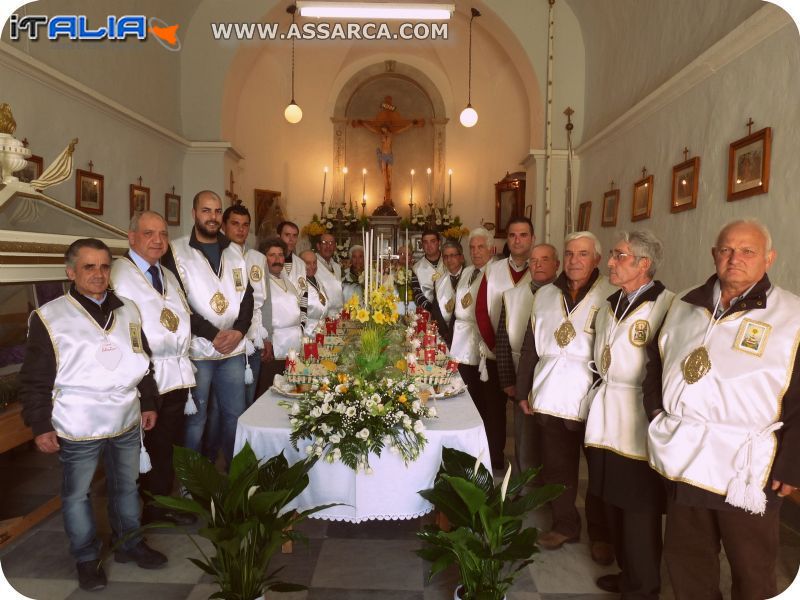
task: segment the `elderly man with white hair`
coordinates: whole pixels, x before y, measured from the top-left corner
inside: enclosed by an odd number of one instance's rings
[[[619,289],[606,300],[597,316],[593,356],[595,369],[599,376],[589,396],[589,407],[584,440],[589,471],[589,492],[603,499],[608,525],[621,573],[601,576],[596,584],[605,591],[622,593],[624,597],[657,599],[660,591],[660,577],[662,517],[665,502],[663,486],[657,473],[649,467],[647,449],[647,419],[642,402],[642,384],[646,373],[647,347],[655,345],[656,334],[675,295],[653,278],[663,258],[663,243],[648,230],[620,232],[607,261],[610,283]]]
[[[345,304],[354,295],[361,297],[363,293],[363,276],[365,265],[365,258],[364,247],[360,245],[352,245],[349,250],[350,264],[343,274],[342,282],[343,284],[343,296]]]
[[[596,316],[614,289],[597,269],[601,257],[601,246],[596,237],[586,230],[568,235],[565,240],[564,270],[553,283],[540,289],[534,297],[530,327],[522,346],[515,390],[521,409],[528,414],[535,413],[541,436],[543,467],[541,476],[544,483],[564,484],[567,488],[551,505],[553,519],[551,530],[539,536],[539,544],[546,549],[556,550],[566,543],[578,542],[582,522],[576,506],[580,450],[583,444],[584,423],[588,409],[585,398],[593,383],[593,374],[589,367],[593,354]],[[613,550],[610,544],[601,500],[588,492],[586,500],[586,511],[592,558],[600,564],[610,564],[613,560]]]
[[[719,551],[722,543],[733,573],[732,599],[759,599],[775,597],[781,499],[800,485],[800,351],[800,297],[772,284],[767,274],[776,257],[769,232],[758,220],[737,220],[722,227],[712,251],[716,272],[703,285],[677,295],[658,335],[658,346],[650,349],[644,388],[644,407],[652,419],[648,432],[650,464],[667,481],[667,516],[663,552],[676,598],[719,598]]]

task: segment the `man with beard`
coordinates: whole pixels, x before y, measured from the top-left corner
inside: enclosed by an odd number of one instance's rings
[[[660,590],[661,539],[664,492],[659,476],[648,464],[647,441],[648,422],[642,402],[642,385],[646,370],[648,346],[655,344],[656,335],[674,297],[654,276],[663,256],[662,243],[649,231],[622,232],[608,259],[609,281],[620,289],[609,297],[598,313],[593,354],[594,365],[599,377],[588,397],[589,409],[584,437],[589,474],[589,491],[604,501],[606,516],[618,563],[623,573],[602,576],[597,581],[597,586],[606,591],[622,593],[623,597],[658,599]]]
[[[304,334],[312,338],[319,322],[324,319],[328,311],[328,293],[326,289],[319,280],[317,276],[319,271],[317,257],[315,253],[309,249],[300,254],[300,258],[305,262],[306,268],[306,290],[303,294],[306,296],[307,310],[307,321],[304,330]]]
[[[208,413],[208,405],[212,390],[218,405],[219,423],[208,423],[210,429],[219,431],[224,455],[228,466],[232,457],[237,419],[245,409],[245,383],[253,382],[252,371],[245,365],[245,336],[251,324],[253,309],[253,289],[248,282],[246,261],[240,249],[231,245],[231,241],[221,233],[222,203],[218,195],[211,190],[200,191],[194,198],[192,213],[195,223],[190,235],[173,241],[170,252],[165,255],[162,263],[177,275],[185,292],[192,312],[191,319],[192,341],[190,347],[190,356],[195,367],[197,385],[193,393],[197,411],[186,418],[185,446],[201,452]]]
[[[517,286],[503,292],[501,313],[498,322],[496,350],[498,373],[500,384],[507,397],[513,401],[516,397],[515,389],[516,377],[522,344],[526,332],[530,325],[531,311],[534,296],[540,288],[554,281],[560,265],[556,248],[549,244],[539,244],[532,248],[529,263],[531,277],[530,286]],[[518,473],[541,464],[540,440],[535,431],[535,419],[523,412],[518,403],[514,401],[514,438],[515,444],[514,467]]]
[[[733,576],[732,597],[738,599],[769,599],[777,594],[776,571],[782,498],[792,493],[800,482],[800,440],[798,422],[800,411],[800,298],[772,284],[767,274],[776,257],[769,230],[758,221],[750,219],[731,222],[721,229],[712,252],[717,272],[702,285],[675,297],[655,343],[648,349],[649,359],[644,387],[644,405],[651,422],[648,431],[649,464],[662,475],[667,485],[667,512],[663,553],[676,598],[720,598],[720,546],[724,546]]]
[[[445,268],[441,258],[440,243],[440,237],[437,231],[425,230],[422,234],[422,244],[425,255],[412,266],[412,274],[411,285],[414,301],[417,307],[431,312],[435,301],[434,288],[435,282],[445,274]]]
[[[514,287],[528,285],[530,281],[528,261],[535,238],[532,222],[523,216],[509,220],[507,231],[507,241],[511,252],[510,256],[493,263],[487,268],[480,285],[476,301],[475,313],[478,327],[482,338],[480,348],[483,371],[481,379],[487,382],[485,392],[488,412],[486,425],[493,469],[504,469],[504,449],[506,437],[506,405],[507,397],[500,384],[495,354],[496,334],[499,324],[503,292]]]
[[[191,515],[157,508],[151,505],[151,495],[171,495],[174,481],[173,460],[173,445],[182,446],[185,426],[185,407],[189,405],[190,388],[196,384],[189,353],[191,338],[189,309],[181,287],[172,272],[161,267],[160,261],[169,248],[168,230],[165,220],[157,212],[145,211],[134,216],[129,227],[128,237],[130,249],[122,258],[114,261],[111,272],[111,285],[117,294],[135,302],[142,316],[142,326],[149,342],[159,396],[156,401],[158,419],[155,427],[145,433],[143,442],[150,456],[152,469],[139,477],[140,490],[145,503],[141,520],[146,524],[152,521],[168,520],[181,525],[191,524],[195,520]]]
[[[599,272],[597,267],[601,259],[601,246],[596,237],[588,231],[571,233],[565,238],[564,270],[554,283],[539,290],[534,297],[531,322],[522,347],[515,390],[521,409],[527,414],[535,413],[541,440],[543,466],[541,477],[543,483],[565,484],[566,490],[551,503],[552,523],[551,530],[539,536],[539,545],[546,549],[554,550],[580,539],[581,519],[576,506],[580,452],[583,445],[583,426],[588,408],[584,400],[593,382],[593,373],[588,367],[593,355],[595,316],[614,289]],[[613,549],[610,544],[601,499],[588,492],[585,504],[592,559],[601,564],[610,564],[613,560]]]
[[[253,382],[246,385],[245,402],[248,407],[255,401],[256,384],[261,362],[260,358],[267,332],[262,323],[262,307],[268,299],[269,290],[265,280],[265,269],[266,259],[262,253],[253,248],[246,248],[246,241],[250,232],[251,218],[248,208],[241,204],[237,204],[224,209],[222,231],[244,254],[247,269],[248,279],[253,290],[253,313],[250,326],[246,334],[246,360],[253,374]]]
[[[270,237],[261,244],[261,251],[265,254],[269,280],[271,302],[269,309],[271,320],[267,328],[270,333],[270,340],[266,342],[262,357],[263,363],[258,383],[257,396],[260,396],[272,386],[275,375],[283,373],[288,350],[300,350],[303,328],[301,322],[301,314],[298,298],[298,291],[287,277],[284,268],[287,247],[284,241],[277,237]]]
[[[329,314],[338,315],[344,305],[344,298],[342,280],[342,267],[334,258],[336,250],[336,240],[332,234],[323,233],[316,245],[318,270],[316,277],[327,292],[327,309]]]
[[[480,356],[479,347],[480,335],[475,317],[475,302],[485,269],[493,256],[492,235],[485,229],[480,227],[472,230],[469,236],[470,257],[472,265],[464,267],[455,292],[450,356],[459,362],[459,372],[483,421],[485,428],[488,419],[487,398],[483,388],[485,384],[480,380],[479,366]]]

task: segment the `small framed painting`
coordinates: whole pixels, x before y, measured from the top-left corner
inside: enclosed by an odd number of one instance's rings
[[[130,217],[132,218],[134,214],[143,212],[150,209],[150,189],[146,187],[130,184]]]
[[[672,190],[670,212],[675,213],[696,208],[698,191],[700,161],[700,157],[694,157],[673,167],[672,178]]]
[[[591,205],[591,201],[587,201],[579,205],[578,219],[577,224],[577,231],[588,231],[590,226]]]
[[[636,221],[646,219],[651,216],[654,176],[650,175],[634,183],[633,192],[632,213],[631,220]]]
[[[76,169],[76,208],[86,213],[103,215],[104,193],[104,176],[93,172]]]
[[[601,218],[601,227],[611,227],[616,226],[618,213],[620,193],[620,189],[614,189],[605,193],[603,197],[603,206]]]
[[[729,148],[728,185],[727,201],[732,201],[768,192],[769,179],[771,139],[771,128],[767,127],[732,143]]]
[[[170,193],[165,193],[165,205],[164,214],[167,224],[171,226],[176,226],[180,225],[180,214],[181,196]]]
[[[43,171],[43,157],[35,155],[31,155],[27,160],[27,163],[25,168],[17,173],[18,180],[25,183],[29,183],[39,177]]]

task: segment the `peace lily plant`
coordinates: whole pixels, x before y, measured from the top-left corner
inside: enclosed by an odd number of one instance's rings
[[[510,465],[500,486],[496,486],[491,473],[483,465],[480,459],[460,451],[445,447],[442,456],[442,463],[432,488],[418,492],[448,518],[451,528],[445,531],[436,524],[426,526],[417,535],[425,544],[416,554],[431,563],[430,578],[453,564],[457,565],[461,580],[460,597],[464,600],[502,600],[519,571],[533,562],[533,556],[537,551],[538,528],[524,526],[525,515],[557,497],[565,487],[561,485],[546,485],[526,492],[526,487],[537,474],[539,469],[530,469],[512,478]]]

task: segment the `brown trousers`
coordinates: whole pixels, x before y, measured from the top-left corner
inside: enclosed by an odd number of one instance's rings
[[[776,573],[779,538],[779,524],[780,506],[769,507],[764,516],[753,515],[741,510],[717,510],[681,505],[668,498],[664,546],[664,559],[677,600],[715,600],[724,598],[718,586],[720,578],[719,555],[722,543],[731,567],[732,583],[731,600],[763,600],[777,595]]]
[[[544,484],[562,484],[567,487],[562,494],[551,502],[553,523],[551,529],[570,538],[579,538],[581,529],[581,519],[575,504],[577,497],[578,487],[580,452],[583,447],[584,429],[583,424],[547,415],[537,414],[537,433],[540,434],[543,466],[540,476]],[[588,534],[591,541],[611,542],[606,520],[603,500],[587,492],[585,499],[585,508]]]

